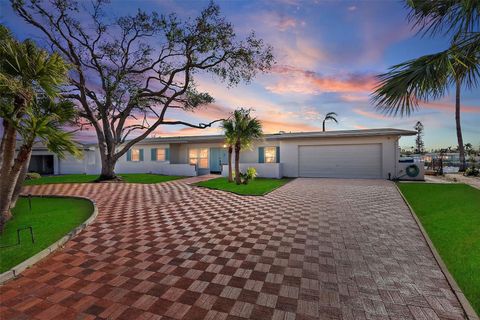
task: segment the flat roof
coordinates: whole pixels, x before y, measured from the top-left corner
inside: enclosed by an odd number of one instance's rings
[[[264,140],[270,140],[296,139],[301,138],[330,138],[353,137],[385,136],[408,136],[415,135],[417,131],[389,128],[382,128],[378,129],[345,130],[330,131],[300,132],[282,132],[270,134],[264,134]],[[169,137],[147,138],[138,143],[140,144],[172,143],[210,142],[223,141],[226,137],[223,135],[199,135],[197,136],[185,136]]]

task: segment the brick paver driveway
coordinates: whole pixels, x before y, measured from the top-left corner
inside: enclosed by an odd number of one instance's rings
[[[3,319],[28,318],[51,319],[240,319],[463,319],[463,311],[437,264],[407,208],[391,182],[366,180],[298,179],[264,197],[246,197],[189,186],[183,180],[154,185],[110,184],[53,185],[28,187],[28,193],[79,195],[95,199],[101,212],[97,220],[63,249],[27,271],[19,278],[2,287],[1,312]]]

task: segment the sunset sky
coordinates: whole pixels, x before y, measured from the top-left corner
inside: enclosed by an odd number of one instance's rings
[[[327,123],[327,130],[339,130],[390,127],[412,129],[418,119],[425,125],[425,140],[427,148],[456,146],[453,89],[448,97],[422,106],[421,110],[406,118],[390,118],[376,112],[369,100],[369,96],[375,84],[375,75],[385,72],[389,66],[426,54],[446,49],[449,39],[420,37],[407,21],[407,12],[401,1],[309,1],[283,0],[279,1],[218,1],[224,15],[232,22],[239,37],[243,37],[253,30],[260,37],[273,46],[277,62],[269,74],[260,74],[252,83],[228,89],[216,79],[210,76],[200,76],[196,78],[200,90],[209,92],[215,99],[215,103],[192,113],[175,111],[170,113],[170,117],[195,122],[208,122],[225,116],[237,107],[251,107],[262,121],[266,132],[321,130],[321,120],[326,112],[335,111],[338,115],[339,124]],[[134,12],[139,5],[145,10],[155,10],[162,13],[176,12],[182,18],[195,17],[209,2],[201,1],[114,1],[122,4],[112,6],[112,14],[118,16]],[[465,142],[480,146],[480,87],[472,91],[464,91],[462,101],[462,123]],[[8,26],[20,40],[29,37],[38,39],[38,33],[13,14],[6,0],[0,0],[0,22]],[[156,131],[157,136],[177,134],[200,135],[219,131],[218,127],[203,131],[178,127],[162,128]],[[92,141],[93,132],[83,132],[77,137],[84,141]],[[413,138],[401,138],[401,146],[406,147],[413,146]]]

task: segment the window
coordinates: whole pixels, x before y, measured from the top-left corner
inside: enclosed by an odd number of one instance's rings
[[[131,161],[141,161],[140,158],[140,149],[131,149]]]
[[[265,163],[275,163],[277,162],[276,155],[276,147],[265,147],[264,150],[264,159]]]
[[[198,168],[209,168],[208,161],[208,148],[195,148],[189,150],[189,163],[197,165]]]
[[[156,160],[159,161],[166,161],[166,150],[162,148],[163,149],[156,149]]]

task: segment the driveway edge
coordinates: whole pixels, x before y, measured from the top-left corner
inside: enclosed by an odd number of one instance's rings
[[[93,207],[93,211],[89,218],[81,224],[69,232],[64,236],[46,248],[24,261],[1,274],[0,275],[0,285],[13,279],[20,275],[23,271],[30,267],[39,262],[63,246],[67,242],[78,234],[94,221],[98,215],[98,209],[95,202],[88,198],[76,196],[45,195],[32,195],[32,197],[51,198],[70,198],[86,200],[90,202]],[[21,195],[24,197],[26,195]]]
[[[466,315],[469,320],[478,320],[480,319],[473,308],[468,300],[463,293],[453,277],[448,270],[446,265],[442,259],[421,223],[421,222],[413,209],[399,188],[397,183],[393,182],[398,192],[409,209],[411,214],[420,230],[430,249],[436,261],[442,272],[445,276],[452,290],[459,301]]]

